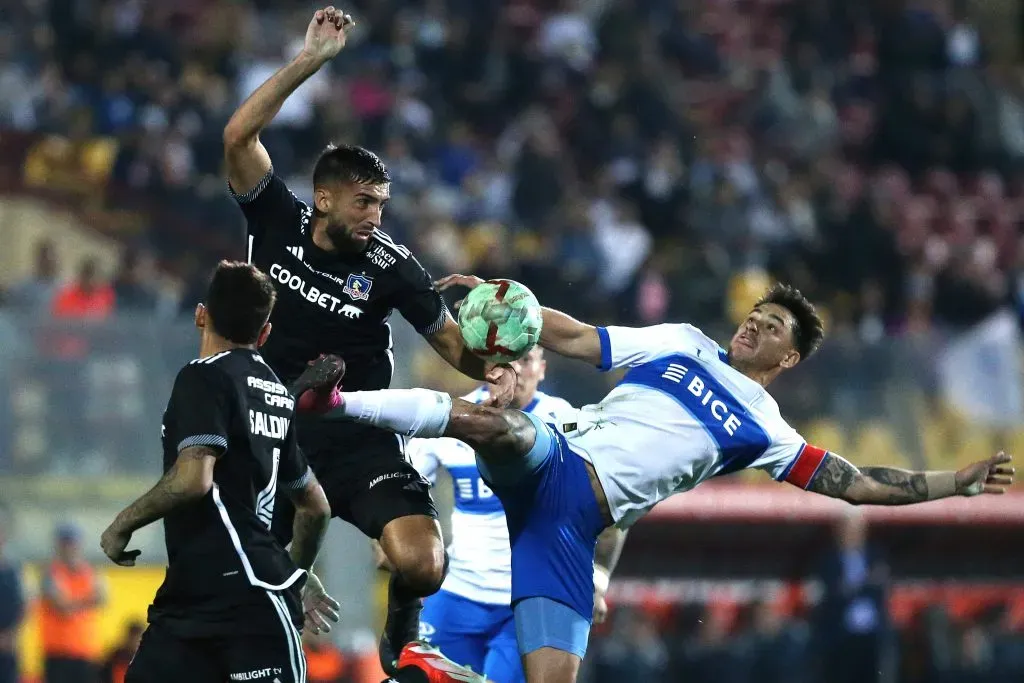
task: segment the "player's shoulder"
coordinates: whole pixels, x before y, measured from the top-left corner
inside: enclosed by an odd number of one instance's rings
[[[229,351],[199,358],[189,361],[180,368],[177,374],[174,385],[174,395],[178,397],[187,397],[199,394],[220,391],[231,384],[231,376],[226,369],[225,360],[231,355]]]
[[[246,219],[250,222],[258,222],[262,220],[280,220],[283,212],[293,213],[299,222],[299,227],[303,233],[307,233],[312,214],[312,207],[298,197],[282,178],[271,168],[255,186],[245,193],[236,193],[229,183],[228,188],[232,196],[243,209],[252,208],[252,212],[246,211]]]
[[[241,349],[234,349],[203,357],[197,358],[185,364],[179,372],[179,378],[194,379],[216,382],[225,382],[242,381],[246,377],[253,375],[278,382],[278,378],[258,352]]]
[[[399,243],[389,234],[377,228],[373,233],[371,238],[373,245],[378,245],[402,261],[416,261],[411,252],[405,245]]]
[[[701,329],[694,325],[689,323],[675,323],[676,332],[680,337],[701,347],[713,350],[717,353],[720,348],[719,344],[713,339],[706,334]]]

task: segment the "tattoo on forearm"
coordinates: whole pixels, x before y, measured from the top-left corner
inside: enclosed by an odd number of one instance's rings
[[[194,446],[182,450],[173,466],[165,473],[154,487],[126,508],[118,515],[116,522],[120,527],[132,532],[162,518],[178,506],[195,498],[194,489],[189,483],[182,480],[180,464],[185,460],[201,460],[207,457],[217,458],[220,452],[208,446]]]
[[[867,467],[860,469],[839,456],[829,453],[821,467],[807,488],[809,491],[857,503],[881,505],[896,505],[916,503],[928,500],[928,488],[924,473],[885,467]]]
[[[926,501],[928,497],[928,487],[923,473],[912,472],[895,468],[877,467],[867,467],[860,470],[863,475],[893,490],[889,494],[891,503],[909,503]]]
[[[825,461],[808,486],[807,490],[832,497],[843,498],[855,482],[859,472],[856,467],[844,459],[831,453],[826,456]]]
[[[320,515],[311,514],[300,509],[296,513],[293,524],[293,539],[290,553],[293,560],[298,567],[308,570],[312,568],[318,554],[330,520]]]

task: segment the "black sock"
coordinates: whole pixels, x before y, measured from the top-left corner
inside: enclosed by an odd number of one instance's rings
[[[407,585],[399,573],[395,572],[392,576],[389,583],[389,606],[402,606],[410,604],[420,599],[420,592]]]

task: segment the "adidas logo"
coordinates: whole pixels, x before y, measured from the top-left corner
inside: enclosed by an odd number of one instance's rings
[[[303,247],[299,246],[291,246],[286,248],[287,251],[301,261],[304,256],[304,251]]]
[[[403,486],[403,490],[418,492],[423,492],[424,488],[422,484],[418,482],[411,482]]]

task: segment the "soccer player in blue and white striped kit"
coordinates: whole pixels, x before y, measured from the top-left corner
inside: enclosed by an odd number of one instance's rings
[[[629,370],[601,402],[581,408],[573,421],[559,425],[522,411],[484,407],[424,389],[340,393],[330,415],[386,428],[408,436],[456,438],[473,446],[482,475],[504,504],[512,550],[512,595],[518,645],[528,683],[575,683],[588,642],[593,605],[595,548],[605,528],[627,529],[664,498],[690,490],[710,478],[745,469],[759,469],[803,489],[856,504],[905,505],[951,497],[1001,493],[1014,481],[1010,455],[1000,453],[955,471],[909,471],[892,467],[857,467],[838,455],[808,443],[786,422],[766,388],[776,377],[813,353],[824,337],[822,320],[810,302],[795,288],[777,284],[759,300],[724,348],[690,324],[664,324],[642,328],[590,326],[552,309],[545,309],[541,345],[565,357],[574,358],[606,370],[621,368]],[[476,286],[482,280],[469,276],[450,276],[438,284]]]

